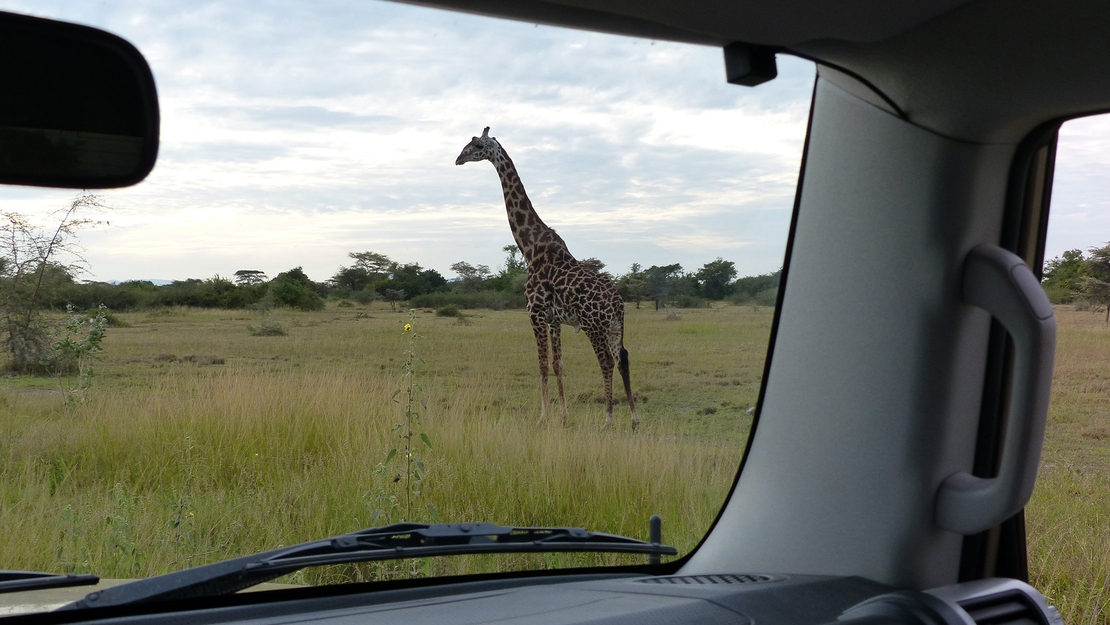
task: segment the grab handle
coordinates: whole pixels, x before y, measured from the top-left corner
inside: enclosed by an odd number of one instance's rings
[[[1032,494],[1041,452],[1052,380],[1056,327],[1053,309],[1035,276],[1019,257],[996,246],[983,244],[973,249],[965,261],[962,286],[962,300],[987,311],[1009,332],[1015,347],[1013,382],[998,474],[992,478],[977,477],[965,472],[953,473],[942,482],[936,497],[935,522],[939,527],[962,534],[974,534],[996,526],[1022,509]]]

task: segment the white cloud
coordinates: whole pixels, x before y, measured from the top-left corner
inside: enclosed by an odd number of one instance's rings
[[[1110,242],[1110,181],[1110,116],[1100,115],[1069,121],[1062,126],[1058,142],[1055,173],[1045,258],[1050,259],[1069,249],[1087,250],[1092,247],[1100,247]]]
[[[3,9],[77,21],[108,29],[133,41],[151,62],[160,93],[163,120],[160,162],[148,180],[133,188],[107,192],[113,227],[83,236],[93,274],[102,279],[204,277],[248,267],[275,273],[301,264],[313,279],[328,278],[352,251],[370,249],[441,270],[460,260],[497,266],[502,260],[501,246],[511,241],[496,176],[487,163],[456,167],[452,161],[466,141],[488,124],[512,155],[540,215],[565,236],[577,256],[598,256],[612,267],[679,262],[691,269],[720,255],[735,261],[743,274],[770,271],[781,265],[813,78],[812,64],[780,56],[780,78],[755,90],[725,84],[720,50],[541,27],[379,2],[234,2],[212,3],[0,0]],[[0,190],[2,209],[39,214],[63,206],[72,192],[9,188]]]

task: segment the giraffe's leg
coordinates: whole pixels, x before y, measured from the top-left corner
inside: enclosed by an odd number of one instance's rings
[[[562,373],[561,344],[561,328],[559,323],[551,324],[550,333],[552,356],[552,368],[556,377],[558,390],[559,400],[561,407],[564,428],[569,424],[568,413],[564,392]]]
[[[605,397],[606,413],[606,427],[610,427],[615,424],[612,413],[612,382],[614,366],[615,365],[611,349],[607,341],[607,337],[600,333],[594,333],[590,335],[591,343],[597,356],[603,377]]]
[[[548,415],[548,349],[549,327],[545,319],[532,312],[531,318],[534,334],[536,339],[541,380],[541,410],[540,423],[544,423]]]

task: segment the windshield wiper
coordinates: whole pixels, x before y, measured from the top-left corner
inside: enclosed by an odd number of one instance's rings
[[[0,593],[17,592],[22,591],[96,584],[100,581],[96,575],[82,574],[60,574],[25,571],[0,571]]]
[[[458,524],[430,524],[400,523],[228,560],[142,580],[91,593],[83,599],[59,609],[71,609],[114,606],[154,601],[189,599],[229,594],[307,567],[334,564],[438,556],[499,553],[582,552],[636,553],[654,556],[678,554],[674,547],[610,534],[596,533],[577,528],[518,528],[486,523]]]

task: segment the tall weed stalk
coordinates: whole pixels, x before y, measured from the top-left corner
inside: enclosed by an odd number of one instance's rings
[[[419,445],[426,449],[432,449],[431,439],[421,426],[421,415],[427,411],[427,404],[423,396],[423,389],[416,381],[416,368],[424,362],[417,354],[417,341],[423,338],[415,329],[416,309],[409,309],[409,321],[402,327],[407,342],[403,353],[401,388],[393,392],[392,400],[402,407],[402,419],[390,428],[397,445],[388,451],[385,458],[378,466],[378,474],[384,483],[370,497],[378,505],[372,514],[373,524],[378,525],[399,522],[414,521],[413,512],[414,500],[422,495],[427,468]],[[438,510],[429,502],[424,506],[428,517],[434,522],[441,522]],[[401,492],[399,497],[396,488],[402,482]]]

